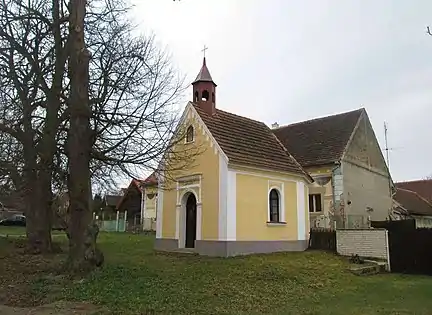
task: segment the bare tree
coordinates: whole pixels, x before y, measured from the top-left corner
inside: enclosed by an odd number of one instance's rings
[[[56,144],[55,139],[61,118],[59,114],[65,69],[66,53],[62,40],[65,30],[62,17],[60,1],[54,1],[49,5],[49,0],[37,0],[24,2],[15,0],[0,0],[0,71],[2,75],[0,81],[0,97],[4,102],[0,104],[2,115],[0,122],[0,131],[12,138],[19,143],[22,150],[17,156],[22,157],[22,186],[26,199],[27,233],[30,247],[38,252],[51,251],[51,206],[52,194],[51,185],[53,169],[53,157],[56,150]]]
[[[135,177],[140,176],[144,170],[156,169],[164,152],[170,153],[171,169],[185,167],[192,164],[200,150],[196,148],[185,150],[175,144],[182,140],[184,132],[177,127],[178,119],[176,105],[183,90],[183,82],[171,65],[169,56],[157,45],[153,36],[134,35],[135,30],[127,15],[129,8],[123,0],[93,0],[88,5],[83,27],[79,21],[78,30],[86,32],[80,36],[85,44],[84,50],[92,53],[88,66],[88,76],[84,72],[83,64],[77,54],[78,41],[76,34],[77,12],[68,7],[64,0],[33,0],[24,2],[19,0],[0,0],[0,133],[3,137],[0,141],[12,141],[13,152],[8,155],[0,154],[0,164],[4,162],[10,165],[6,177],[19,179],[21,191],[25,191],[29,242],[42,251],[49,250],[51,245],[50,236],[52,191],[62,191],[67,183],[71,194],[71,218],[76,215],[79,234],[88,224],[88,215],[79,216],[77,209],[88,209],[88,205],[83,196],[89,194],[90,184],[81,184],[87,176],[87,171],[76,173],[68,170],[86,168],[89,150],[90,175],[94,183],[104,184],[115,181],[115,177],[124,174]],[[78,186],[87,192],[78,194]],[[88,78],[88,84],[84,86],[83,78]],[[88,96],[84,96],[84,90],[88,91]],[[81,163],[74,164],[81,157]],[[87,115],[90,123],[87,128]]]
[[[114,179],[119,176],[140,177],[146,171],[155,171],[164,152],[170,152],[172,164],[170,168],[183,169],[194,162],[196,156],[202,151],[198,148],[185,150],[175,144],[183,140],[185,130],[181,130],[177,125],[179,119],[177,106],[184,89],[183,81],[171,64],[170,56],[157,46],[154,36],[133,35],[137,31],[128,18],[128,8],[123,0],[110,0],[110,14],[105,14],[104,19],[100,21],[101,13],[95,14],[96,10],[89,6],[90,15],[86,22],[86,38],[87,48],[93,53],[89,65],[90,78],[89,85],[90,103],[92,111],[91,124],[93,134],[91,167],[93,184],[105,185],[115,183]],[[59,142],[59,153],[65,147],[63,141],[67,138],[64,134]],[[64,164],[66,159],[57,159]],[[69,121],[65,121],[65,131]]]

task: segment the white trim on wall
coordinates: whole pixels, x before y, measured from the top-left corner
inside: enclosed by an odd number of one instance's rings
[[[196,209],[197,213],[196,222],[196,240],[201,240],[202,238],[202,205],[201,203],[197,203],[197,207]]]
[[[270,169],[265,169],[257,167],[253,167],[237,164],[230,163],[230,169],[235,170],[238,174],[243,173],[248,175],[264,177],[268,178],[272,178],[278,180],[290,181],[295,182],[303,180],[309,183],[313,183],[312,182],[309,177],[305,174],[293,173]],[[270,172],[276,174],[280,174],[275,176],[271,175],[264,175]],[[304,171],[308,174],[310,173]]]
[[[146,199],[145,188],[141,190],[141,218],[140,222],[142,226],[143,231],[144,229],[144,223],[145,207],[145,201]]]
[[[179,240],[179,245],[180,243],[180,222],[181,206],[177,205],[176,208],[176,228],[175,239]]]
[[[287,175],[287,178],[275,176],[272,176],[258,173],[242,171],[238,171],[231,168],[229,168],[229,171],[233,171],[240,175],[245,175],[259,177],[274,181],[294,182],[298,182],[298,180],[292,179],[293,175]]]
[[[187,198],[184,197],[189,194],[193,194],[197,202],[197,206],[196,211],[197,211],[196,218],[196,240],[201,240],[202,236],[202,203],[198,201],[198,192],[192,189],[184,190],[180,196],[180,203],[176,205],[176,238],[178,241],[178,248],[185,248],[186,234],[186,206]]]
[[[268,181],[267,202],[267,222],[270,222],[270,204],[269,200],[270,196],[270,192],[274,189],[278,192],[279,196],[279,222],[286,222],[285,219],[285,204],[284,187],[284,183],[282,182],[276,182],[273,180],[269,181]],[[279,186],[273,185],[276,183],[281,185]],[[271,222],[274,223],[278,223],[276,222]]]
[[[228,171],[227,192],[227,217],[226,224],[227,230],[226,239],[229,241],[236,241],[236,171]]]
[[[297,219],[298,227],[297,225],[298,237],[297,235],[298,240],[306,240],[306,212],[305,191],[305,184],[302,182],[297,182],[296,188],[297,192]]]
[[[192,180],[197,180],[200,182],[197,184],[183,185],[182,187],[181,182],[182,181],[177,181],[177,201],[176,205],[181,205],[183,196],[188,192],[193,192],[196,198],[198,204],[202,202],[201,197],[201,192],[202,182],[201,175],[197,175],[199,176],[195,178],[192,178]]]
[[[228,169],[228,165],[224,159],[220,154],[219,157],[219,219],[218,240],[227,240],[227,203]]]
[[[199,182],[198,184],[193,184],[189,185],[179,186],[178,187],[179,190],[183,189],[198,188],[201,186]]]
[[[267,222],[270,223],[279,223],[277,222],[271,222],[270,219],[270,193],[273,189],[277,191],[279,195],[279,222],[285,222],[285,206],[284,199],[285,201],[284,192],[281,188],[282,187],[274,186],[270,186],[270,182],[267,191]]]
[[[156,212],[157,210],[156,230],[156,238],[162,238],[163,226],[163,193],[164,195],[163,188],[163,178],[164,174],[162,173],[160,177],[159,175],[158,182],[159,180],[158,188],[157,207]]]

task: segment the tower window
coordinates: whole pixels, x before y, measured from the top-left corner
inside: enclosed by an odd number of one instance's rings
[[[197,90],[195,93],[194,100],[194,102],[198,102],[199,100],[199,94]]]
[[[186,134],[186,140],[187,144],[189,142],[193,142],[194,140],[194,130],[193,126],[189,126],[187,129]]]
[[[213,91],[212,96],[212,102],[215,103],[215,94]]]
[[[210,96],[208,91],[206,90],[205,89],[202,93],[202,101],[208,101]]]

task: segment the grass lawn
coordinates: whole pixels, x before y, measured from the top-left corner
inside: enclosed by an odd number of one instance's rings
[[[17,254],[10,244],[0,243],[0,260],[7,262],[0,267],[0,289],[8,285],[8,281],[15,281],[11,284],[26,283],[28,288],[25,294],[32,297],[33,304],[59,299],[71,301],[85,301],[104,306],[110,314],[333,314],[432,314],[432,277],[387,274],[371,276],[356,276],[346,271],[347,263],[345,259],[326,253],[318,252],[284,253],[220,259],[188,255],[153,253],[153,238],[148,236],[114,233],[100,233],[100,245],[105,254],[106,260],[105,266],[82,281],[59,280],[55,277],[50,278],[45,275],[50,269],[50,260]],[[14,270],[18,273],[13,280],[5,276],[5,272]],[[23,303],[22,299],[9,301],[10,304]]]
[[[15,236],[22,235],[26,235],[26,231],[24,227],[8,226],[0,226],[0,235],[6,236],[5,235]],[[52,231],[52,235],[64,235],[64,232],[60,231]]]

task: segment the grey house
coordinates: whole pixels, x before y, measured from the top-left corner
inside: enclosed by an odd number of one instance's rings
[[[280,127],[274,126],[273,131],[276,136],[300,164],[316,181],[310,185],[309,206],[311,227],[340,227],[351,228],[368,226],[369,220],[384,220],[391,214],[393,183],[380,147],[365,109],[361,108],[356,110],[335,115],[309,120]]]

